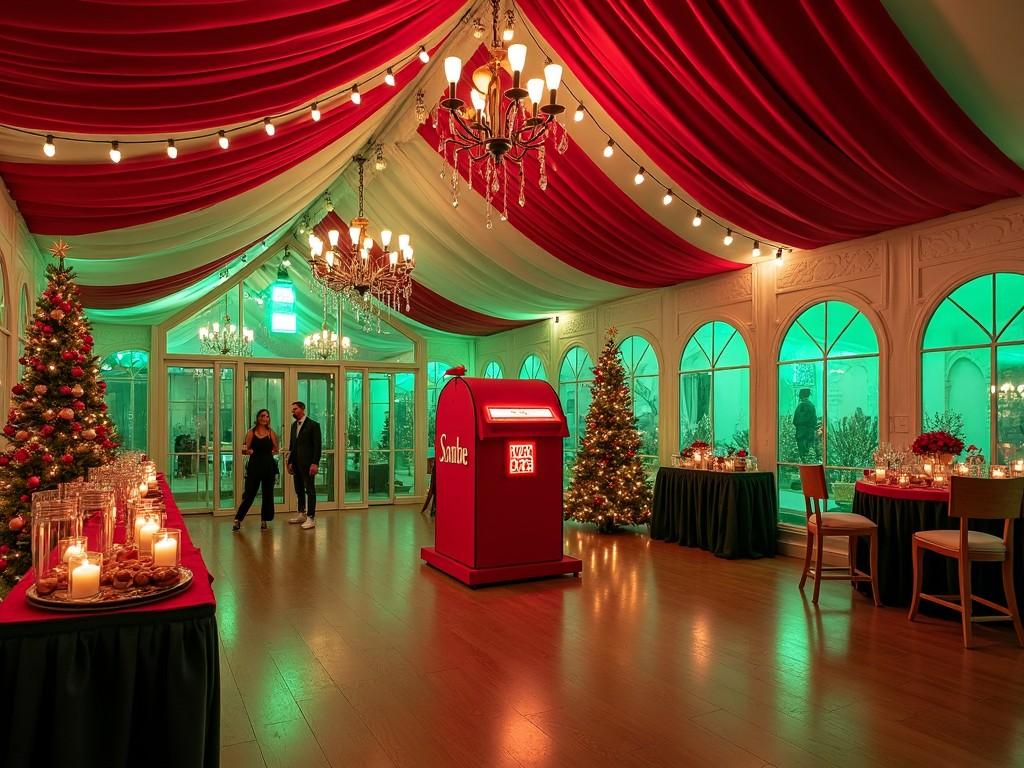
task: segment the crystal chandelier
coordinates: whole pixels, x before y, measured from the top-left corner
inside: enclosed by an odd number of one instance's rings
[[[335,229],[328,231],[328,246],[314,234],[310,234],[310,263],[314,277],[327,290],[348,303],[356,318],[362,322],[364,329],[369,330],[375,320],[379,332],[381,305],[389,310],[408,311],[412,288],[411,275],[415,266],[414,254],[407,234],[399,234],[396,250],[391,250],[393,236],[390,230],[380,230],[380,248],[368,233],[370,221],[364,216],[364,168],[365,158],[357,156],[359,179],[358,193],[359,207],[358,216],[352,220],[349,229],[349,241],[340,246],[340,232]]]
[[[240,356],[251,356],[254,331],[243,326],[240,333],[237,326],[232,323],[228,311],[228,298],[225,294],[225,312],[222,325],[216,321],[209,326],[204,325],[199,329],[198,334],[201,351],[206,354]]]
[[[502,206],[502,220],[507,219],[507,161],[520,166],[531,152],[535,152],[540,168],[540,187],[546,189],[545,140],[556,135],[556,116],[564,112],[564,106],[557,103],[557,92],[561,82],[562,66],[548,61],[544,68],[544,78],[530,78],[523,87],[523,75],[528,47],[522,44],[504,45],[513,38],[511,10],[503,30],[499,33],[499,0],[492,0],[492,38],[489,61],[473,72],[469,106],[457,94],[457,86],[462,73],[462,60],[455,56],[447,57],[444,62],[448,91],[438,106],[449,114],[447,134],[441,136],[439,150],[447,160],[451,149],[451,165],[457,168],[460,153],[468,154],[471,178],[473,163],[485,162],[485,183],[489,229],[492,195],[500,190],[498,180],[499,168],[504,176],[506,201]],[[452,205],[458,207],[458,174],[454,167],[451,171]],[[565,130],[561,127],[557,150],[563,154],[569,145]],[[520,170],[519,206],[525,205],[525,174]],[[502,89],[502,69],[511,71],[511,87]],[[532,106],[524,104],[528,97]]]
[[[327,317],[329,303],[326,286],[323,290],[323,318],[321,330],[305,337],[304,342],[305,359],[325,360],[337,358],[338,349],[338,333],[329,330]]]
[[[351,343],[351,339],[347,336],[342,336],[341,343],[342,357],[345,359],[351,359],[358,355],[358,348]]]

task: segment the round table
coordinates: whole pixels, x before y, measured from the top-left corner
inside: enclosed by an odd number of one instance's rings
[[[908,606],[911,600],[913,587],[912,537],[918,530],[959,529],[959,519],[948,516],[949,490],[915,486],[908,488],[857,481],[855,489],[852,511],[870,519],[878,525],[878,576],[880,599],[887,606]],[[926,551],[924,558],[923,591],[932,594],[959,594],[959,583],[956,560]],[[975,594],[1005,604],[999,565],[984,563],[972,567],[972,589]],[[1014,539],[1014,580],[1020,607],[1024,612],[1024,532],[1018,524]],[[1003,521],[974,520],[970,528],[1002,536]],[[869,572],[869,551],[867,539],[862,537],[858,542],[857,555],[858,569]],[[857,588],[868,592],[870,584],[860,583]],[[922,602],[922,608],[933,605]]]

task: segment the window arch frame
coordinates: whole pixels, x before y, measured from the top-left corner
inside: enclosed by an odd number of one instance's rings
[[[1024,301],[1001,328],[997,328],[998,298],[998,275],[1009,275],[1024,279],[1024,271],[1020,270],[1019,264],[1001,261],[994,264],[987,264],[983,270],[973,270],[954,276],[946,282],[932,303],[925,307],[920,317],[916,336],[918,360],[917,415],[918,424],[923,432],[929,412],[925,405],[925,355],[932,353],[965,353],[971,350],[987,350],[988,368],[984,373],[989,383],[987,445],[980,446],[988,462],[999,464],[1024,456],[1024,444],[1018,445],[1012,456],[1000,455],[998,404],[1000,395],[999,350],[1014,347],[1024,348],[1024,338],[1011,341],[1000,341],[1000,337],[1016,322],[1024,316]],[[989,339],[985,343],[951,344],[929,347],[925,345],[929,330],[940,310],[950,300],[968,318],[978,325]],[[974,314],[952,299],[953,294],[969,284],[987,278],[992,280],[992,324],[987,327],[981,326]],[[960,358],[976,364],[967,354]],[[965,445],[971,442],[970,435],[965,435]],[[943,386],[949,386],[944,375]]]
[[[586,412],[580,413],[579,405],[581,401],[580,394],[584,387],[589,393],[594,379],[593,374],[594,360],[585,346],[577,343],[569,346],[562,355],[558,368],[558,396],[564,412],[566,409],[566,401],[563,397],[563,386],[574,390],[575,421],[569,420],[569,436],[563,444],[563,483],[566,487],[571,479],[571,472],[585,428]],[[573,365],[572,378],[563,378],[562,374],[571,355],[576,351],[581,352],[588,364],[581,369]],[[581,378],[581,372],[588,369],[589,375]]]
[[[634,418],[637,418],[637,407],[635,393],[636,379],[654,379],[654,385],[651,391],[655,397],[654,428],[654,439],[653,452],[645,452],[638,454],[647,467],[649,477],[654,475],[660,463],[661,440],[660,429],[661,407],[661,371],[663,367],[660,353],[654,341],[638,330],[623,336],[617,343],[616,348],[620,354],[625,374],[625,378],[629,386]],[[638,361],[632,361],[627,363],[623,348],[626,342],[634,339],[638,339],[644,342],[653,357],[656,373],[637,375],[635,371]],[[643,450],[646,433],[641,429],[641,450]]]
[[[453,367],[452,364],[436,359],[427,361],[425,371],[426,395],[427,437],[427,445],[428,453],[433,450],[434,444],[437,403],[445,381],[445,372]]]
[[[485,365],[482,372],[482,378],[500,379],[504,377],[504,374],[501,362],[495,359],[491,359]],[[492,375],[496,369],[497,375]]]
[[[521,380],[526,379],[548,381],[547,371],[543,360],[539,354],[530,352],[525,356],[518,370],[517,379]],[[530,361],[535,361],[541,375],[539,377],[535,375],[524,375],[527,365]],[[533,373],[537,373],[536,368]]]
[[[114,384],[120,381],[129,381],[129,422],[139,413],[136,407],[138,390],[142,390],[141,400],[144,407],[140,420],[144,437],[141,446],[134,443],[134,429],[128,433],[115,421],[121,440],[121,445],[128,450],[140,450],[148,453],[149,389],[152,371],[151,367],[152,357],[149,351],[141,348],[131,348],[120,350],[115,350],[103,356],[99,363],[101,374],[107,386],[107,396],[108,400],[112,399],[115,389]],[[123,354],[135,355],[140,354],[146,357],[144,382],[140,387],[138,378],[132,377],[123,380],[109,375],[103,369],[110,359]],[[113,421],[115,415],[112,406],[110,415]]]
[[[750,430],[751,426],[751,385],[753,372],[750,360],[750,349],[747,339],[739,325],[730,320],[717,317],[698,324],[686,339],[679,356],[678,373],[678,419],[678,440],[681,450],[688,447],[689,443],[683,444],[684,425],[682,420],[683,406],[683,378],[685,374],[704,373],[710,374],[709,404],[710,437],[708,441],[714,450],[718,449],[715,438],[715,393],[716,371],[747,371],[746,393],[746,420],[747,444],[734,446],[751,452]],[[714,358],[702,349],[709,362],[709,367],[684,369],[683,362],[691,342],[701,343],[697,340],[697,335],[707,326],[711,326],[711,349]],[[728,347],[737,341],[742,345],[746,360],[746,364],[718,366],[717,362]],[[715,337],[716,326],[723,326],[732,332],[723,346],[719,349]]]

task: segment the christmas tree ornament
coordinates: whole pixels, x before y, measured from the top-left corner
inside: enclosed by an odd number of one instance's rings
[[[73,419],[75,415],[73,409],[66,407],[61,409],[58,413],[60,418],[69,421]]]
[[[9,437],[13,437],[16,433],[16,428],[10,424],[6,424],[3,430],[4,434]]]
[[[40,429],[40,434],[45,437],[50,435],[54,433],[55,428],[50,424],[44,424]]]
[[[66,464],[70,464],[74,462],[75,458],[72,454],[64,454],[61,458],[62,462]]]
[[[76,366],[71,369],[71,375],[76,378],[80,378],[84,375],[84,371],[80,366]]]
[[[61,358],[66,361],[69,361],[75,359],[76,353],[70,350],[66,350],[61,353]]]
[[[53,421],[56,417],[56,412],[52,409],[46,409],[42,415],[45,421]],[[54,428],[50,427],[48,432],[44,434],[51,434]]]
[[[26,390],[24,386],[20,382],[12,387],[12,393],[19,396],[24,394]]]
[[[14,453],[14,457],[15,461],[23,463],[29,459],[30,455],[29,451],[24,448],[18,448]]]
[[[8,566],[8,562],[6,558],[4,558],[0,557],[0,571],[4,571],[6,570]]]
[[[74,393],[71,387],[67,385],[62,385],[58,390],[60,395],[65,396],[70,396]]]
[[[30,476],[26,482],[26,486],[31,490],[37,489],[41,485],[41,480],[39,476]]]
[[[10,457],[5,454],[0,455],[0,466],[7,466],[10,462]]]
[[[96,430],[91,428],[87,428],[82,431],[82,437],[87,440],[91,440],[95,439],[98,434]]]
[[[20,442],[22,442],[29,439],[30,435],[29,431],[23,430],[18,430],[15,435],[15,439]]]
[[[85,409],[85,404],[81,400],[77,400],[73,402],[72,407],[75,411],[81,411]]]
[[[55,309],[50,312],[50,318],[58,321],[63,320],[65,316],[65,311],[61,309]]]
[[[74,397],[79,398],[84,394],[84,390],[81,385],[77,384],[71,388],[71,393]]]
[[[53,457],[52,455],[48,453],[44,453],[41,458],[44,463],[52,463],[53,461]]]
[[[45,394],[48,390],[47,386],[43,384],[40,384],[35,386],[33,390],[35,394],[40,396]]]

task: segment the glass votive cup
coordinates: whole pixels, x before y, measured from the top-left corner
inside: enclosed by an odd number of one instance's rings
[[[970,466],[966,463],[958,463],[955,468],[956,474],[959,476],[970,476]]]
[[[899,487],[908,487],[910,484],[910,475],[906,473],[900,473],[897,477],[897,483]]]
[[[886,479],[886,467],[882,466],[875,466],[873,473],[874,483],[884,483]]]
[[[70,600],[83,600],[95,597],[100,592],[100,579],[103,557],[102,553],[85,551],[71,556],[68,560],[68,586],[67,595]]]
[[[1012,462],[1011,466],[1013,475],[1019,477],[1024,475],[1024,459],[1017,459]]]
[[[990,477],[993,479],[1004,479],[1008,477],[1008,467],[1005,465],[990,465]]]
[[[154,566],[166,566],[177,567],[180,563],[181,548],[180,529],[160,528],[153,534],[151,545]]]
[[[932,483],[933,487],[937,487],[941,488],[946,486],[946,475],[941,473],[935,473],[932,477]]]
[[[88,541],[86,537],[82,536],[74,536],[66,538],[59,539],[58,546],[59,561],[67,565],[70,558],[85,553],[88,549]]]

